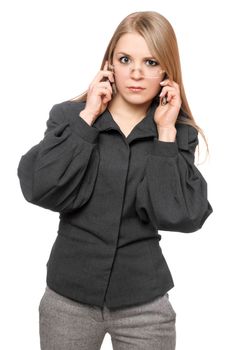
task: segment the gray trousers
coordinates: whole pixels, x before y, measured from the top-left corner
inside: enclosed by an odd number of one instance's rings
[[[113,350],[174,350],[176,345],[176,314],[170,302],[168,293],[149,302],[138,306],[132,306],[120,309],[113,310],[109,310],[105,304],[103,309],[97,306],[89,305],[72,300],[58,294],[46,286],[46,288],[39,305],[39,329],[41,350],[100,350],[106,333],[110,333]]]

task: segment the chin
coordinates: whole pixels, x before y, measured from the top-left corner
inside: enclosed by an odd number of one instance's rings
[[[123,97],[123,98],[126,102],[131,104],[140,105],[150,102],[154,97],[155,96],[150,97],[146,97],[148,98],[141,96],[133,96],[129,98],[128,95],[127,97]]]

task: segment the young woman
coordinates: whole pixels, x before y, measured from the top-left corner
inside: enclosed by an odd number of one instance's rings
[[[144,11],[130,14],[119,24],[106,50],[100,70],[85,93],[81,97],[55,104],[50,111],[44,138],[21,157],[18,168],[18,174],[22,191],[26,200],[34,204],[60,213],[58,233],[47,263],[47,284],[39,306],[41,350],[99,349],[107,331],[110,335],[114,349],[174,350],[176,342],[176,314],[169,300],[168,291],[175,285],[159,244],[161,237],[159,230],[176,231],[188,233],[200,229],[212,210],[207,198],[207,183],[194,164],[194,154],[198,141],[198,132],[203,133],[195,122],[190,110],[183,87],[177,42],[172,26],[163,16],[155,12]]]

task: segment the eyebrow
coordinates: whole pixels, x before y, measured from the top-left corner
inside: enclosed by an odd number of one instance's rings
[[[118,54],[122,54],[127,56],[132,57],[131,55],[125,52],[120,51],[120,52],[115,53]],[[143,58],[151,59],[155,59],[155,60],[157,59],[153,56],[147,56]]]

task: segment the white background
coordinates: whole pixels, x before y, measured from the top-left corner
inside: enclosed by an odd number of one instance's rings
[[[199,167],[209,184],[209,196],[214,212],[199,231],[189,234],[162,231],[161,247],[173,275],[175,286],[169,293],[171,302],[177,313],[177,350],[232,349],[232,294],[232,216],[232,129],[232,14],[229,1],[146,1],[92,1],[13,1],[1,2],[0,15],[1,55],[0,73],[1,93],[1,245],[0,263],[1,269],[1,327],[0,348],[6,350],[10,349],[39,350],[39,325],[38,306],[45,287],[46,263],[57,232],[59,214],[31,204],[25,201],[21,192],[17,175],[17,168],[20,157],[43,138],[49,111],[53,105],[78,95],[85,90],[98,71],[107,45],[118,23],[129,13],[141,10],[155,10],[168,18],[175,30],[179,45],[185,88],[190,105],[197,122],[203,129],[208,139],[210,150],[210,159]],[[111,337],[106,333],[101,350],[111,348]]]

